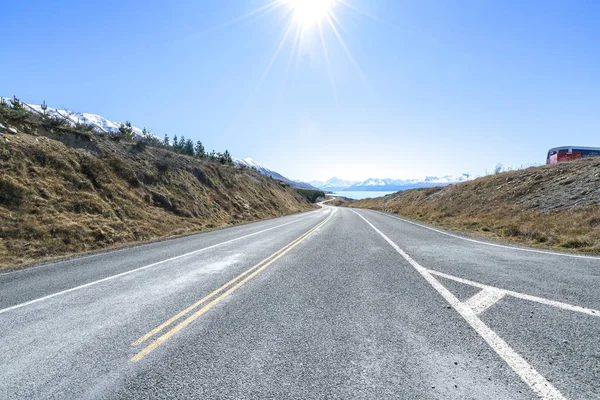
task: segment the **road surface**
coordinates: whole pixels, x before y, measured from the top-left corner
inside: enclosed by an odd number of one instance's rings
[[[326,207],[312,212],[0,274],[0,398],[17,399],[257,398],[458,399],[600,399],[600,259],[519,249],[470,240],[378,212]]]

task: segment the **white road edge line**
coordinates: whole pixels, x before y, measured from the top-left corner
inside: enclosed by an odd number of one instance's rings
[[[437,271],[429,269],[427,271],[432,274],[448,279],[468,285],[480,288],[485,290],[488,289],[504,292],[506,295],[555,307],[570,311],[582,313],[598,317],[600,317],[600,310],[593,309],[569,304],[522,293],[503,289],[483,284],[454,276]]]
[[[0,273],[0,277],[16,274],[29,272],[35,270],[52,266],[62,262],[69,262],[85,260],[92,258],[109,254],[114,254],[134,249],[139,249],[145,247],[180,239],[185,239],[206,233],[220,232],[227,229],[251,225],[254,223],[274,221],[274,218],[269,220],[255,221],[245,225],[228,227],[228,228],[219,229],[209,232],[201,232],[182,237],[169,239],[169,238],[163,240],[146,243],[129,245],[125,247],[111,250],[100,251],[96,253],[79,256],[74,256],[68,259],[49,261],[41,265],[33,266]],[[308,215],[305,215],[291,222],[296,222],[306,217]],[[320,209],[302,213],[305,214],[321,211]]]
[[[507,295],[503,290],[498,290],[487,288],[483,289],[463,303],[463,304],[472,309],[475,314],[478,315],[482,313],[504,297]]]
[[[433,286],[436,290],[467,322],[488,344],[517,374],[541,399],[566,399],[561,393],[523,358],[517,353],[500,337],[482,321],[476,315],[473,310],[461,302],[437,280],[433,276],[428,270],[419,264],[400,248],[390,239],[365,218],[356,211],[350,210],[361,218],[385,240],[407,261],[420,273],[427,282]]]
[[[418,223],[393,215],[376,210],[364,209],[366,211],[373,211],[380,214],[423,228],[448,236],[475,243],[495,247],[528,252],[557,256],[588,259],[600,261],[600,257],[556,252],[532,249],[506,245],[491,243],[483,241],[465,237],[447,232]]]
[[[192,255],[219,247],[225,245],[275,229],[298,222],[303,220],[305,218],[302,218],[292,221],[256,232],[216,244],[197,250],[174,257],[154,263],[141,267],[94,281],[78,286],[58,292],[25,302],[2,309],[0,309],[0,314],[1,314],[43,301],[79,290],[121,277],[169,262],[173,261]]]

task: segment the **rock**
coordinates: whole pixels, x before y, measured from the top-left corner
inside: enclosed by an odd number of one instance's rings
[[[17,130],[13,127],[8,127],[8,132],[16,135],[17,134]]]

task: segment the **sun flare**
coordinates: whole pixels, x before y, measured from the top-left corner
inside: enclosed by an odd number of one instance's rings
[[[288,6],[292,9],[294,19],[301,25],[312,25],[318,23],[329,15],[337,0],[279,0]]]

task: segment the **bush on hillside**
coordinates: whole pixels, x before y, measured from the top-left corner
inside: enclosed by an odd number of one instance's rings
[[[312,203],[315,203],[318,198],[321,197],[325,197],[325,193],[324,192],[319,190],[301,189],[296,189],[297,194],[298,193],[308,201]]]

